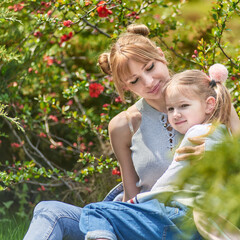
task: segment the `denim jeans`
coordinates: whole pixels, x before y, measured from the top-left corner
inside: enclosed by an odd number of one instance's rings
[[[34,210],[33,217],[29,228],[23,240],[63,240],[61,239],[68,240],[83,240],[84,238],[79,229],[79,222],[82,210],[82,208],[61,202],[55,201],[45,201],[38,203]]]
[[[85,239],[89,239],[104,238],[112,240],[131,240],[135,239],[142,240],[147,240],[151,239],[156,240],[160,239],[171,240],[181,240],[185,239],[190,240],[197,240],[202,238],[194,227],[190,230],[184,227],[192,226],[193,220],[191,217],[187,217],[188,209],[183,205],[173,201],[170,206],[166,206],[155,199],[142,203],[134,204],[123,202],[102,202],[89,204],[83,208],[79,225],[81,232],[85,235]]]

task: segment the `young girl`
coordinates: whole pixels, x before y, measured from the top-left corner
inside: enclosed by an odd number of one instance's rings
[[[215,64],[210,69],[210,79],[206,74],[199,70],[188,70],[173,76],[172,80],[166,84],[165,96],[168,119],[172,127],[179,132],[185,135],[179,147],[191,145],[189,138],[205,138],[205,150],[211,150],[213,146],[223,141],[225,135],[230,127],[231,98],[228,91],[222,82],[226,80],[228,73],[226,68],[220,64]],[[174,160],[166,171],[159,179],[153,187],[151,192],[141,193],[129,201],[131,203],[138,203],[135,208],[127,203],[111,202],[105,209],[102,205],[91,204],[83,208],[80,224],[80,228],[84,234],[87,234],[86,239],[95,239],[95,236],[102,236],[102,239],[161,239],[165,236],[165,239],[192,239],[179,232],[171,233],[165,232],[161,227],[163,218],[161,214],[156,214],[160,206],[155,202],[151,202],[153,198],[159,199],[164,203],[169,196],[169,193],[175,193],[174,200],[185,205],[192,206],[192,200],[193,192],[191,188],[181,191],[177,191],[177,181],[179,172],[187,163],[186,161],[182,162],[177,162]],[[149,211],[154,211],[155,216],[153,218],[144,216],[147,214],[151,215]],[[176,158],[177,154],[175,154],[174,159]],[[137,224],[131,223],[136,222]]]
[[[175,147],[178,142],[180,134],[169,126],[165,109],[165,101],[162,92],[163,86],[170,78],[166,60],[162,52],[147,36],[149,32],[148,28],[144,25],[130,25],[125,34],[121,35],[111,49],[109,53],[103,53],[99,59],[99,64],[104,72],[111,75],[121,98],[124,100],[124,91],[129,91],[142,98],[127,110],[122,112],[113,118],[109,124],[109,134],[113,150],[119,162],[124,188],[124,194],[123,201],[127,201],[139,193],[150,191],[152,187],[159,178],[166,170],[172,161],[169,155],[170,150]],[[55,201],[40,202],[35,208],[33,219],[24,240],[43,239],[55,239],[59,240],[64,238],[73,239],[84,239],[79,230],[78,225],[83,208]],[[180,149],[185,153],[178,158],[185,161],[191,155],[197,154],[201,153],[202,145]],[[238,118],[234,108],[231,115],[231,126],[236,129],[240,126]],[[179,211],[175,218],[180,218],[184,215],[184,211]],[[169,210],[175,211],[175,207],[169,208]],[[169,221],[167,213],[165,219]]]

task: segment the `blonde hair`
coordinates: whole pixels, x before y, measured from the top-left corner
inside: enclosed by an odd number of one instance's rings
[[[116,43],[112,45],[110,52],[102,53],[99,57],[98,62],[103,72],[107,74],[112,76],[116,88],[122,100],[125,101],[124,94],[124,81],[131,73],[128,63],[129,59],[145,64],[154,59],[155,60],[163,62],[165,64],[167,64],[163,54],[161,56],[157,47],[156,44],[147,37],[149,34],[149,30],[146,25],[140,24],[141,25],[132,24],[127,27],[127,32],[120,35]]]
[[[207,120],[207,122],[216,122],[224,124],[230,129],[230,123],[231,101],[231,97],[227,89],[222,82],[216,82],[215,86],[210,86],[210,78],[203,72],[199,70],[187,70],[177,74],[175,74],[172,78],[165,86],[164,92],[166,95],[166,91],[174,91],[178,90],[184,95],[190,96],[195,95],[205,100],[211,96],[215,98],[216,102],[215,108],[212,113]]]

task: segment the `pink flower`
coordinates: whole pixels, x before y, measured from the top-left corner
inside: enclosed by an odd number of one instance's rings
[[[58,122],[59,121],[57,117],[53,115],[49,115],[49,119],[53,120],[54,122]]]
[[[11,10],[13,9],[15,12],[20,11],[22,10],[24,6],[24,2],[23,2],[16,4],[12,6],[9,6],[8,9]]]
[[[94,98],[98,98],[101,93],[103,92],[104,88],[105,87],[98,83],[93,83],[89,85],[89,91],[90,97]]]
[[[115,102],[119,103],[123,102],[122,101],[120,97],[121,96],[119,96],[115,98]]]
[[[104,103],[103,108],[106,108],[110,106],[110,104],[105,104]]]
[[[11,147],[16,148],[20,148],[21,146],[21,144],[17,143],[13,142],[15,143],[11,143]]]
[[[45,133],[41,132],[39,133],[39,137],[43,137],[46,138],[47,136]]]
[[[73,104],[73,100],[72,99],[70,100],[65,104],[71,106]]]

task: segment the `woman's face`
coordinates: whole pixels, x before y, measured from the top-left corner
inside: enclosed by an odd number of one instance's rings
[[[159,61],[155,60],[150,61],[146,64],[138,62],[135,61],[130,59],[129,62],[129,66],[131,73],[131,75],[126,79],[124,83],[127,88],[128,89],[137,95],[146,99],[152,100],[162,98],[162,89],[165,84],[170,78],[169,71],[167,65]]]

